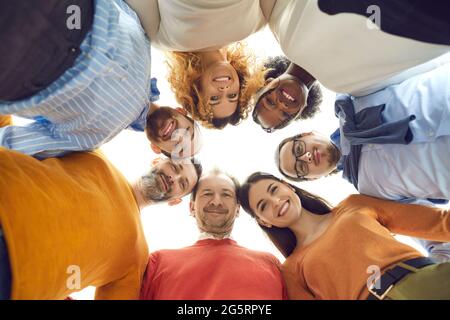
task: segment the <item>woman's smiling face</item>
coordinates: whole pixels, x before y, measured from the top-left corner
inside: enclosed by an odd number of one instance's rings
[[[307,86],[291,75],[284,74],[275,79],[269,78],[264,86],[259,93],[259,97],[255,106],[258,120],[262,127],[266,129],[272,129],[276,128],[287,121],[292,121],[297,115],[301,113],[306,106],[307,99],[309,90],[308,90]]]
[[[249,202],[251,210],[255,213],[259,222],[265,225],[273,225],[281,228],[289,226],[297,220],[300,216],[302,208],[301,201],[293,189],[284,183],[271,179],[262,179],[252,185],[249,190]]]
[[[204,71],[200,79],[201,87],[201,94],[206,104],[211,107],[214,119],[219,119],[229,117],[235,112],[238,105],[240,85],[239,77],[235,69],[231,65],[230,63],[224,62],[218,62],[209,66]]]

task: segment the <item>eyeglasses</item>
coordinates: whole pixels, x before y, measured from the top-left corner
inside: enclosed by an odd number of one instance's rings
[[[305,142],[299,139],[294,139],[293,142],[293,147],[292,152],[295,157],[295,166],[294,166],[297,177],[298,178],[302,178],[309,174],[309,170],[308,163],[303,160],[299,158],[304,155],[306,152],[306,146]]]

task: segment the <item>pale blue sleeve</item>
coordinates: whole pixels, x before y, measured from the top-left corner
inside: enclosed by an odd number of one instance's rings
[[[46,127],[41,125],[38,123],[33,123],[25,126],[9,126],[0,128],[0,145],[6,148],[18,151],[35,157],[41,159],[51,157],[61,156],[71,151],[80,151],[80,147],[77,143],[66,138],[61,138],[53,136],[51,132]]]

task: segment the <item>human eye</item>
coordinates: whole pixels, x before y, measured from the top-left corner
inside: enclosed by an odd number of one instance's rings
[[[263,212],[265,210],[266,206],[266,202],[263,202],[260,208],[261,212]]]
[[[233,94],[229,94],[228,97],[229,99],[233,99],[237,97],[239,95],[235,93]]]
[[[180,181],[180,187],[183,191],[187,191],[186,190],[188,186],[188,184],[187,179],[182,179],[184,180]]]
[[[271,190],[271,195],[274,195],[278,190],[278,186],[273,186]]]
[[[178,170],[176,166],[174,166],[176,165],[172,163],[171,166],[172,170],[176,173],[178,173]]]
[[[209,100],[214,102],[219,100],[219,96],[212,96],[209,98],[211,99]]]
[[[299,140],[296,141],[295,150],[295,154],[297,157],[301,156],[305,153],[303,144],[301,144],[303,143]]]
[[[303,176],[307,175],[309,172],[308,164],[303,161],[298,161],[296,165],[296,170],[298,174],[298,175]]]
[[[275,102],[271,99],[273,98],[267,97],[266,96],[266,101],[268,106],[272,108],[276,107],[275,106]]]

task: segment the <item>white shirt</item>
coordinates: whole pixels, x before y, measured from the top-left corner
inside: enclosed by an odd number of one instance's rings
[[[398,120],[410,115],[415,115],[415,120],[411,121],[409,126],[413,135],[413,140],[409,145],[391,144],[367,144],[363,146],[359,163],[358,178],[358,189],[360,193],[376,197],[406,202],[416,202],[415,199],[450,199],[450,64],[446,64],[429,72],[409,79],[398,85],[392,86],[367,96],[353,99],[356,113],[362,108],[384,104],[383,118],[388,122]]]
[[[359,15],[346,13],[335,15],[329,15],[319,10],[317,0],[277,0],[269,21],[269,25],[286,56],[293,62],[302,67],[310,73],[327,88],[336,92],[349,93],[355,96],[365,95],[374,92],[391,84],[398,83],[416,74],[421,73],[432,68],[420,68],[403,73],[401,72],[424,63],[449,51],[450,46],[431,44],[392,35],[376,29],[370,29],[368,25],[375,26],[368,18]]]
[[[149,36],[152,42],[152,46],[169,51],[201,51],[219,49],[234,42],[242,40],[259,30],[266,24],[264,13],[260,6],[260,0],[158,0],[159,16],[155,13],[153,19],[160,19],[158,23],[151,21],[153,26]],[[270,3],[276,0],[261,0],[269,3],[268,8],[271,9]]]

